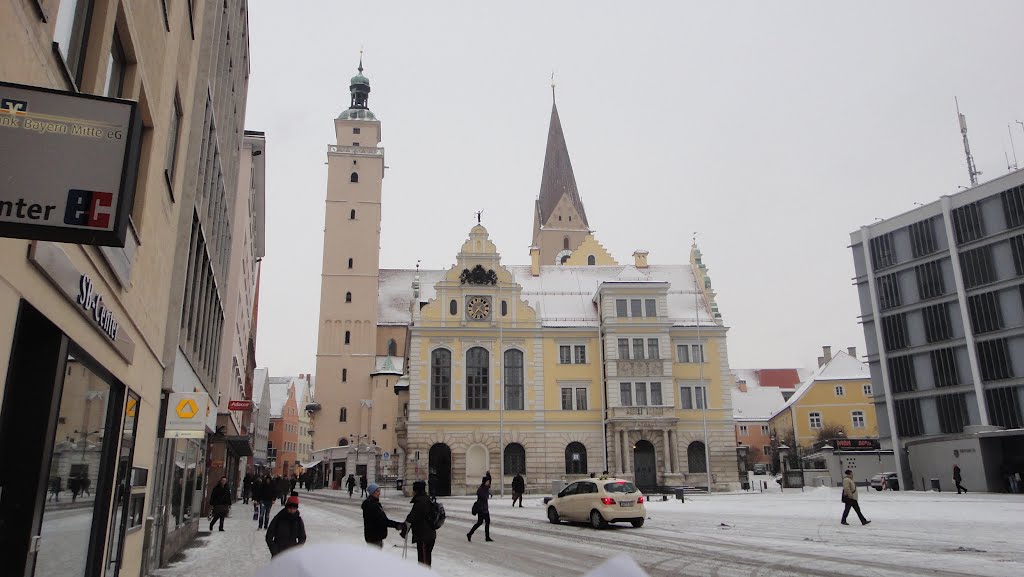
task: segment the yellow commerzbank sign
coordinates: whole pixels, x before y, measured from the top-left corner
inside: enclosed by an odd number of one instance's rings
[[[171,393],[168,400],[168,409],[166,417],[165,438],[201,438],[205,436],[206,430],[206,422],[209,412],[209,396],[205,393]]]

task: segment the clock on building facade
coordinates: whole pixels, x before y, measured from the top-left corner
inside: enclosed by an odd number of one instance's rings
[[[489,297],[479,296],[472,296],[467,299],[466,308],[467,315],[474,320],[486,320],[490,318],[491,310],[491,303]]]

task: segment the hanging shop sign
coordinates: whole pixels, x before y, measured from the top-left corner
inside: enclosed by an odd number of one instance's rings
[[[203,438],[206,433],[206,422],[209,411],[209,395],[205,393],[170,393],[168,400],[165,429],[165,438]]]
[[[228,411],[239,411],[250,412],[252,409],[252,400],[230,400],[228,404]]]
[[[0,82],[0,183],[0,237],[9,237],[72,243],[123,247],[135,191],[141,144],[141,124],[137,102]]]

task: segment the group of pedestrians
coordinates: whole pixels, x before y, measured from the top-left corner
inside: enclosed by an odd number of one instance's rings
[[[357,482],[354,474],[349,474],[349,475],[345,482],[350,498],[352,498],[354,494],[354,490],[357,484]],[[368,489],[368,484],[365,475],[360,475],[358,482],[361,491],[360,498],[367,496],[371,493]]]
[[[436,539],[436,533],[438,522],[434,499],[427,495],[427,484],[423,481],[415,481],[413,485],[412,507],[404,522],[396,521],[388,518],[380,502],[381,488],[375,483],[369,483],[365,490],[368,495],[361,505],[364,522],[364,540],[370,545],[382,548],[389,528],[397,529],[404,540],[410,531],[417,551],[417,561],[429,567],[432,562],[432,552]],[[350,475],[348,483],[351,496],[354,478]]]

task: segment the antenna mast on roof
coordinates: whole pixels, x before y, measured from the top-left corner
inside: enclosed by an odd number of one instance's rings
[[[978,183],[977,177],[982,173],[976,169],[975,163],[969,147],[966,119],[964,115],[960,113],[957,97],[955,99],[957,113],[960,129],[962,135],[969,174],[971,185],[975,187]]]
[[[1008,157],[1007,158],[1008,170],[1012,171],[1017,170],[1018,166],[1017,155],[1016,156],[1015,146],[1012,134],[1011,125],[1012,124],[1008,123],[1007,127],[1013,158],[1013,163],[1011,164]],[[1005,149],[1004,151],[1004,157],[1005,155]]]

